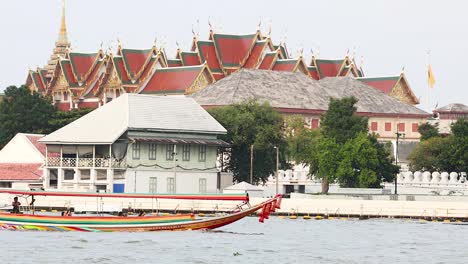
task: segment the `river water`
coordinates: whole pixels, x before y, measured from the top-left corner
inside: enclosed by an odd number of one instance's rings
[[[298,219],[294,220],[272,217],[263,224],[258,223],[257,217],[250,217],[215,231],[192,231],[141,233],[97,233],[63,232],[0,231],[0,263],[161,263],[326,263],[399,263],[468,263],[467,241],[468,235],[468,225],[400,220],[377,219],[365,220],[308,220]]]

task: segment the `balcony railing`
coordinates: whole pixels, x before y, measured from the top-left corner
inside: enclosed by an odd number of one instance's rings
[[[106,168],[110,167],[115,168],[126,168],[126,161],[122,160],[106,158],[68,158],[52,157],[48,157],[46,161],[46,167],[68,167],[72,168],[79,167],[91,168],[95,167],[100,168]]]

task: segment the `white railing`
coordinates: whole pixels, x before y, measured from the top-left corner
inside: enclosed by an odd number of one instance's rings
[[[126,168],[126,160],[121,160],[106,158],[68,158],[52,157],[48,157],[46,161],[46,167],[70,167],[91,168],[95,167],[100,168],[106,168],[110,167],[115,168]]]

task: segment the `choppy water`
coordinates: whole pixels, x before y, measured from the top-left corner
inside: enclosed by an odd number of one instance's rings
[[[341,263],[468,263],[467,241],[468,237],[468,225],[461,225],[401,220],[304,220],[300,219],[292,220],[272,217],[263,224],[258,223],[257,218],[252,217],[215,231],[206,232],[198,231],[139,233],[101,233],[0,231],[0,263],[164,263]]]

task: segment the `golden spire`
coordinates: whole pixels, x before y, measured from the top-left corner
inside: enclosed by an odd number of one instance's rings
[[[63,0],[62,3],[62,12],[61,25],[58,40],[57,42],[60,43],[69,43],[68,41],[66,25],[65,12],[65,0]]]

